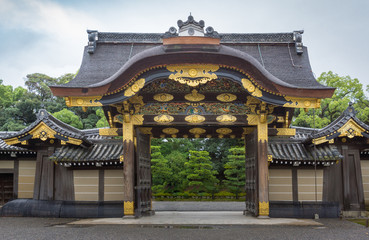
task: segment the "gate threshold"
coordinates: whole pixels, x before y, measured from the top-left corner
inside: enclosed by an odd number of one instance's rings
[[[165,225],[169,226],[184,225],[188,226],[209,225],[282,225],[309,226],[321,226],[322,224],[311,219],[280,218],[261,219],[250,216],[245,216],[242,211],[203,211],[199,212],[183,211],[168,211],[162,212],[158,211],[155,215],[151,216],[132,219],[114,218],[83,219],[69,223],[69,224],[82,225],[120,225],[152,225],[161,226]]]

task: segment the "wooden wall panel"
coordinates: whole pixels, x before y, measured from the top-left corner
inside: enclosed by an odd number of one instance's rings
[[[98,195],[99,171],[97,170],[75,170],[73,171],[74,181],[74,190],[75,200],[78,201],[98,201]]]
[[[292,186],[292,170],[290,169],[269,169],[269,200],[272,201],[292,201],[293,199]]]
[[[298,191],[298,200],[301,201],[315,201],[315,170],[313,169],[298,169],[297,173]],[[317,199],[318,201],[322,201],[323,181],[323,170],[321,169],[317,169]]]
[[[7,161],[0,161],[0,169],[14,169],[14,161],[9,160],[11,161],[5,160]]]
[[[369,205],[369,160],[363,160],[365,161],[361,161],[361,165],[362,177],[364,192],[365,204],[368,205]]]
[[[117,170],[105,170],[104,177],[104,201],[123,201],[123,193],[124,183],[123,172],[122,168]]]
[[[18,198],[33,198],[34,186],[35,179],[36,165],[36,161],[19,161],[19,168],[18,189]]]

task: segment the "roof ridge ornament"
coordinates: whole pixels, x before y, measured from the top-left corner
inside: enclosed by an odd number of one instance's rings
[[[353,104],[352,102],[349,102],[349,105],[343,113],[344,115],[352,117],[356,116],[357,111],[354,109]]]
[[[295,30],[297,31],[293,31],[293,39],[295,43],[296,53],[299,55],[303,54],[303,50],[302,35],[304,32],[304,30]]]
[[[205,37],[220,38],[218,32],[214,31],[214,28],[210,26],[206,28],[206,32],[204,32],[205,21],[201,20],[199,22],[195,21],[193,16],[190,14],[188,17],[187,21],[183,22],[182,20],[178,20],[177,23],[179,29],[178,30],[178,34],[176,28],[172,26],[169,29],[163,36],[163,38],[175,37],[180,36],[196,36]]]
[[[88,36],[88,53],[93,54],[96,48],[96,43],[98,39],[98,31],[96,30],[87,30]]]

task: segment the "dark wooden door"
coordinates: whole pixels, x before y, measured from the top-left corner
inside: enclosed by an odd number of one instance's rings
[[[140,217],[143,215],[147,215],[151,214],[151,194],[152,196],[151,187],[151,164],[150,141],[150,135],[146,135],[142,133],[138,128],[136,131],[137,142],[135,168],[135,214],[136,217]]]
[[[246,210],[256,216],[258,215],[258,157],[258,147],[257,130],[250,134],[245,136],[246,158],[245,164],[246,174],[246,184],[245,188],[246,192]]]
[[[13,175],[12,173],[2,174],[0,172],[0,205],[2,205],[11,200],[12,200],[13,196]]]

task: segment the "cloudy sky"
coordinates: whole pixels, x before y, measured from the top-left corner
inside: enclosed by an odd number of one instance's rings
[[[178,19],[186,20],[190,12],[197,21],[204,20],[206,27],[211,26],[220,33],[250,33],[289,32],[304,29],[303,44],[308,47],[310,59],[313,71],[317,78],[322,72],[331,70],[341,75],[349,75],[353,78],[357,78],[365,85],[369,85],[369,78],[366,73],[369,68],[369,45],[367,41],[369,37],[369,0],[270,0],[266,1],[260,0],[211,0],[207,1],[195,0],[110,0],[77,0],[0,0],[0,79],[4,79],[4,84],[18,86],[23,85],[25,76],[30,73],[41,72],[53,77],[57,77],[65,73],[76,73],[81,63],[83,47],[87,44],[87,36],[86,29],[92,29],[101,31],[128,32],[148,32],[163,33],[176,24]]]

